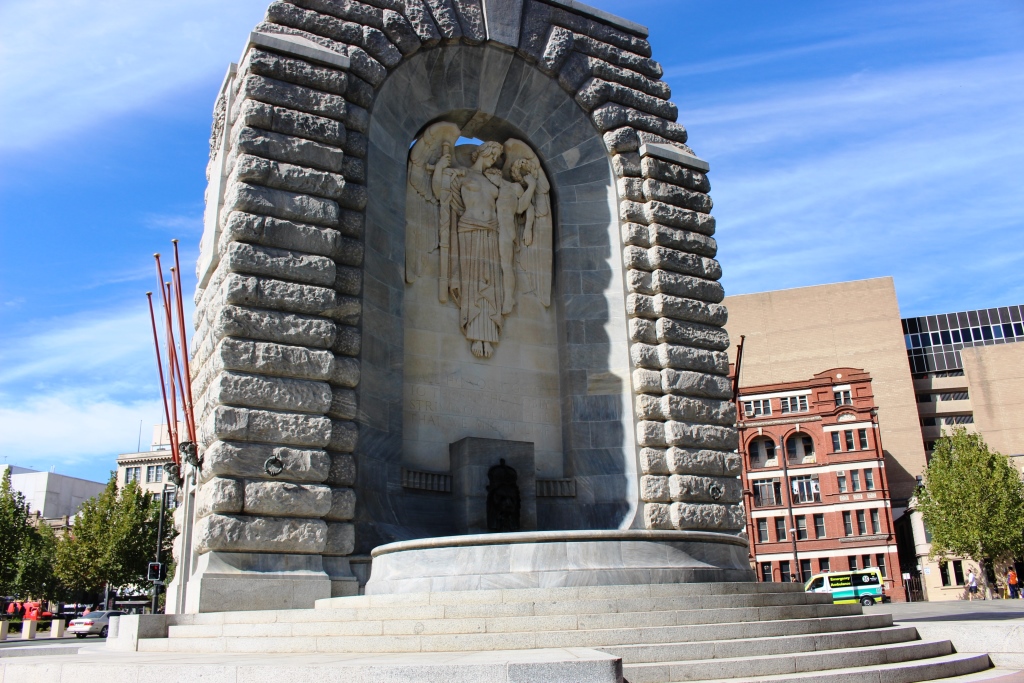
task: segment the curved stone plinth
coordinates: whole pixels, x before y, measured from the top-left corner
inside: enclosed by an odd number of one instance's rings
[[[365,588],[366,595],[511,588],[543,588],[576,586],[755,581],[754,573],[750,570],[746,538],[711,532],[631,530],[594,530],[590,531],[555,531],[437,537],[392,543],[374,548],[370,579]]]

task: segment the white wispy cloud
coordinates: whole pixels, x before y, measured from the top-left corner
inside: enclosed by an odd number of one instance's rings
[[[893,274],[905,309],[919,312],[1024,302],[1024,284],[1018,276],[1024,257],[1018,238],[1024,224],[1024,198],[1018,189],[1024,163],[1024,56],[1019,53],[881,72],[873,72],[724,93],[716,106],[683,111],[681,118],[691,130],[691,142],[710,159],[726,285],[733,294]]]
[[[104,119],[151,104],[179,88],[222,74],[229,62],[237,59],[247,33],[262,17],[268,0],[144,0],[8,0],[0,5],[0,93],[0,116],[5,122],[0,135],[0,148],[26,148],[60,137]]]

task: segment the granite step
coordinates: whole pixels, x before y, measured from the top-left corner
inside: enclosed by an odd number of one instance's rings
[[[969,674],[942,679],[944,683],[1024,683],[1024,671],[1005,668],[998,667]]]
[[[811,672],[828,672],[835,669],[862,668],[896,663],[924,661],[952,654],[954,649],[949,641],[915,641],[880,645],[872,647],[847,648],[809,652],[748,656],[718,659],[632,664],[625,665],[623,675],[632,683],[669,683],[706,680],[712,678],[728,677],[784,675]]]
[[[738,677],[703,679],[703,683],[767,683],[779,681],[809,681],[833,683],[912,683],[944,679],[957,680],[953,678],[990,671],[991,665],[988,655],[954,653],[922,660],[907,662],[899,662],[866,666],[838,668],[828,670],[795,672],[782,674],[759,675],[754,673]],[[759,658],[751,658],[752,666],[756,666]],[[979,676],[973,680],[992,680]],[[683,683],[683,681],[672,681],[669,683]]]
[[[604,599],[633,598],[657,598],[694,596],[747,595],[765,593],[810,595],[804,592],[802,583],[723,582],[719,583],[678,583],[631,585],[611,585],[460,591],[353,596],[321,599],[315,602],[316,609],[388,606],[400,605],[404,606],[450,604],[489,604],[523,602]]]
[[[138,640],[138,651],[218,652],[459,652],[494,649],[589,648],[643,644],[660,644],[843,632],[892,626],[891,616],[886,614],[798,619],[784,618],[772,621],[750,621],[715,624],[711,629],[708,624],[594,629],[572,629],[541,631],[454,633],[418,633],[404,634],[384,633],[382,623],[380,630],[369,630],[360,635],[329,635],[324,633],[323,625],[315,623],[290,623],[292,635],[258,635],[254,632],[229,636],[193,631],[191,637],[174,636],[167,638]]]
[[[646,644],[600,647],[601,651],[621,658],[624,664],[668,662],[688,660],[721,659],[746,656],[760,656],[874,646],[920,640],[916,627],[890,627],[849,631],[834,633],[819,633],[746,639],[701,641],[658,644]]]
[[[625,598],[521,601],[500,603],[439,604],[337,608],[313,610],[290,610],[286,618],[291,621],[316,621],[320,622],[384,620],[483,618],[638,612],[689,611],[698,610],[734,610],[756,608],[833,604],[830,596],[823,594],[791,593],[758,593],[754,594],[687,596],[652,598]],[[277,610],[189,615],[188,624],[197,625],[228,623],[266,623],[283,620]]]
[[[180,625],[169,626],[169,638],[245,637],[249,638],[307,636],[419,635],[448,634],[538,632],[576,630],[595,630],[681,626],[851,616],[862,614],[860,605],[811,604],[710,610],[701,609],[540,615],[501,617],[450,618],[398,618],[349,620],[342,616],[336,619],[318,619],[265,623],[223,623]]]

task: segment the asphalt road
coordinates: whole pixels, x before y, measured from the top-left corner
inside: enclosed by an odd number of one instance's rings
[[[93,636],[83,639],[78,639],[73,636],[56,639],[51,639],[48,632],[44,632],[41,636],[34,640],[21,640],[20,634],[10,633],[7,640],[0,642],[0,648],[16,647],[65,645],[76,644],[81,645],[102,643],[106,640]]]

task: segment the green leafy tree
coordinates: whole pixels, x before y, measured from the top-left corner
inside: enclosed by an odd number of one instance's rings
[[[19,596],[50,600],[60,599],[64,591],[54,572],[56,556],[57,538],[55,533],[49,525],[41,521],[38,527],[30,528],[24,540],[18,562],[16,582]]]
[[[937,441],[922,486],[917,492],[918,506],[932,537],[932,555],[969,557],[979,564],[980,577],[990,598],[991,594],[986,562],[1001,563],[1021,554],[1024,549],[1024,486],[1019,473],[1004,455],[991,451],[979,434],[969,434],[964,427],[956,427],[953,432]]]
[[[19,560],[25,540],[32,530],[29,520],[29,507],[22,493],[13,488],[11,481],[11,470],[6,468],[0,481],[0,595],[12,595],[18,592],[18,576]]]
[[[56,551],[55,572],[59,580],[71,590],[80,593],[97,592],[108,586],[112,589],[144,584],[147,564],[155,554],[159,505],[152,495],[141,490],[136,482],[131,482],[119,491],[113,473],[104,491],[84,503],[70,530],[57,544]]]

